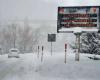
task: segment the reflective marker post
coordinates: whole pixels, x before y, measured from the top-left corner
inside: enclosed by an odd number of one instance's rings
[[[67,51],[67,44],[65,44],[65,60],[64,61],[66,65],[66,61]]]
[[[41,63],[43,60],[43,54],[44,46],[42,46],[42,50],[41,59]]]
[[[39,59],[39,45],[38,48],[38,52],[37,56]]]

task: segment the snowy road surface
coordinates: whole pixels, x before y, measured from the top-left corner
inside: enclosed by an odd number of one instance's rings
[[[42,64],[41,61],[41,57],[37,58],[37,55],[32,53],[24,54],[20,54],[20,58],[8,58],[7,55],[0,56],[0,80],[100,80],[100,61],[98,60],[99,61],[94,61],[87,58],[90,55],[86,55],[82,54],[81,56],[81,60],[78,62],[74,61],[74,54],[68,54],[67,58],[67,62],[68,63],[64,64],[64,53],[53,53],[52,57],[50,54],[50,53],[45,52],[44,54],[44,58]]]

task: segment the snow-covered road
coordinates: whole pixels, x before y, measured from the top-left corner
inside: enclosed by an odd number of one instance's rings
[[[24,54],[20,54],[20,58],[8,58],[7,55],[0,56],[0,80],[100,80],[100,61],[94,61],[87,58],[87,56],[91,56],[89,55],[87,55],[81,54],[81,60],[78,62],[74,61],[74,54],[68,54],[67,58],[67,62],[68,63],[64,64],[64,53],[53,53],[52,57],[50,54],[51,53],[45,52],[44,54],[44,58],[42,64],[41,62],[41,58],[37,58],[37,55],[32,53]]]

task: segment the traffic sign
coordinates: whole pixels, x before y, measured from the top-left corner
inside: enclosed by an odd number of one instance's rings
[[[56,40],[56,34],[48,34],[48,42],[55,42]]]

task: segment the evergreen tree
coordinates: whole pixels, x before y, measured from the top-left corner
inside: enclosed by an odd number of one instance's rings
[[[85,53],[96,54],[100,54],[100,35],[97,33],[83,33],[81,37],[82,44],[81,51]]]

